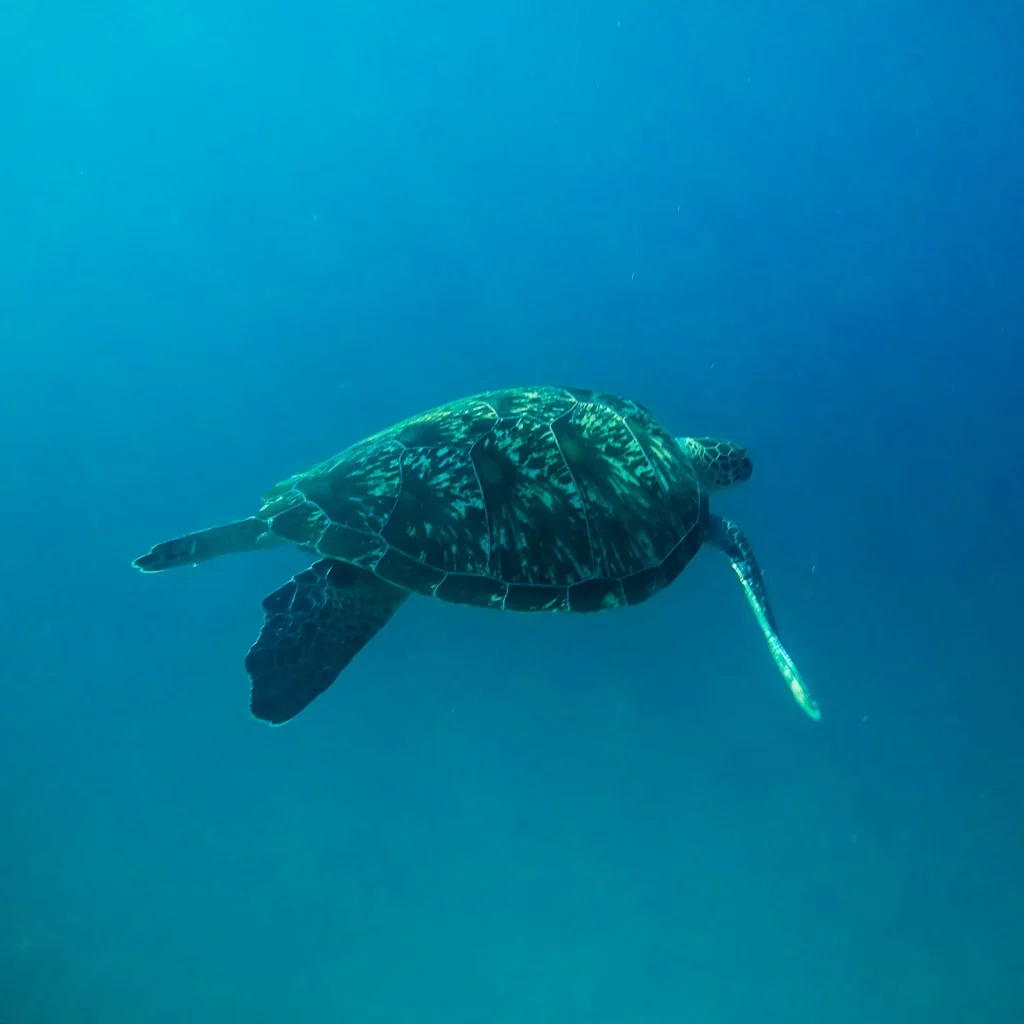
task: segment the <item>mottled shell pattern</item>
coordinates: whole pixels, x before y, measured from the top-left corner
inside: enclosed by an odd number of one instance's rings
[[[591,611],[641,602],[673,581],[700,547],[707,518],[707,500],[686,454],[642,406],[612,395],[567,388],[541,387],[500,390],[454,401],[378,433],[268,491],[258,515],[276,535],[320,556],[349,562],[405,589],[457,603],[521,611]]]

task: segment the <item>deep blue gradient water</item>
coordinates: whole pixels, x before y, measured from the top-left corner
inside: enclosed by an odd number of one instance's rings
[[[729,2],[266,2],[44,3],[7,0],[0,11],[0,555],[0,1023],[466,1024],[1009,1024],[1024,1021],[1024,767],[1021,639],[1024,491],[1024,15],[1017,4]],[[754,477],[713,504],[747,529],[764,568],[784,638],[824,707],[812,724],[787,696],[725,559],[706,550],[670,589],[642,607],[595,616],[513,616],[412,600],[326,695],[287,727],[272,731],[249,718],[243,658],[261,623],[260,599],[309,561],[284,549],[145,578],[129,562],[158,540],[251,513],[264,487],[398,419],[465,393],[548,381],[611,390],[643,401],[676,433],[726,435],[752,447]]]

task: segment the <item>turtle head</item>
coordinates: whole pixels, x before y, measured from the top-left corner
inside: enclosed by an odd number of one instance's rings
[[[677,443],[690,460],[702,486],[712,491],[745,481],[752,474],[752,464],[746,448],[728,440],[706,437],[677,437]]]

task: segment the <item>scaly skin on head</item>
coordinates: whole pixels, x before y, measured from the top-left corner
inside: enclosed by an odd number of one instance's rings
[[[714,491],[745,481],[752,474],[752,463],[747,454],[747,449],[729,440],[706,437],[679,437],[677,442],[690,459],[702,486],[707,490]]]

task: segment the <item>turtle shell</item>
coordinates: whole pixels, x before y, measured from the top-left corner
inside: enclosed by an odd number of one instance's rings
[[[707,520],[707,497],[681,448],[642,406],[616,396],[574,389],[543,387],[495,391],[454,401],[378,433],[267,491],[259,515],[275,534],[307,550],[368,569],[391,584],[457,603],[524,611],[592,611],[642,601],[671,582],[699,549]]]

